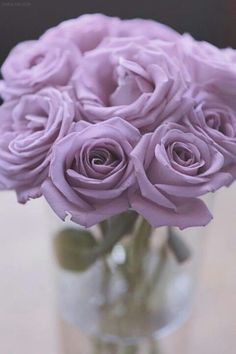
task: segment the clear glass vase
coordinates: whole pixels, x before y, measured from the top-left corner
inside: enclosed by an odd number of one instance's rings
[[[156,229],[151,228],[147,221],[131,210],[119,216],[105,221],[88,230],[79,227],[71,222],[54,224],[54,249],[57,261],[56,272],[59,315],[64,331],[63,338],[65,349],[64,354],[114,354],[119,353],[126,354],[160,354],[154,345],[152,341],[166,336],[179,327],[188,317],[191,309],[197,277],[198,264],[201,258],[202,242],[205,228],[190,228],[182,231],[174,227],[163,227]],[[81,334],[85,334],[90,340],[89,349],[82,348]],[[67,325],[71,326],[73,333],[73,341],[69,332],[64,330]],[[142,352],[140,345],[148,340],[148,345]]]

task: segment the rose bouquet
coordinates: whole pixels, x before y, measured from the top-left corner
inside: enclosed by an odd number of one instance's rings
[[[68,228],[59,233],[55,243],[59,261],[66,269],[84,271],[104,255],[109,258],[115,249],[120,271],[126,284],[126,298],[124,294],[107,306],[105,313],[109,313],[109,327],[114,321],[114,308],[129,303],[129,317],[140,319],[134,315],[135,310],[142,308],[142,315],[150,310],[147,299],[153,296],[152,285],[140,282],[141,277],[146,278],[145,257],[152,241],[150,237],[157,227],[166,227],[165,242],[158,245],[157,266],[152,273],[158,278],[168,248],[173,251],[179,261],[189,258],[189,249],[173,230],[176,226],[181,229],[207,225],[213,217],[201,197],[224,186],[229,186],[236,177],[236,52],[232,49],[219,49],[208,43],[195,41],[189,34],[182,35],[159,23],[147,20],[122,20],[101,15],[85,15],[75,19],[66,21],[47,31],[38,39],[20,43],[10,52],[1,69],[3,79],[0,84],[0,94],[4,101],[0,108],[0,186],[2,190],[15,190],[19,203],[25,203],[32,198],[44,196],[50,206],[63,221],[68,218],[75,224],[95,228],[91,230]],[[118,331],[125,336],[129,323]],[[120,240],[124,241],[123,248],[118,248]],[[132,234],[127,242],[126,234]]]

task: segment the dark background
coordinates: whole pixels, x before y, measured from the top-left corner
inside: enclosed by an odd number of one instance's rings
[[[94,0],[69,0],[65,1],[61,0],[46,1],[40,0],[0,0],[0,64],[2,62],[11,48],[17,43],[23,40],[36,38],[49,27],[57,24],[63,20],[79,16],[80,14],[87,13],[101,12],[113,16],[118,16],[122,18],[131,18],[136,17],[151,18],[167,24],[181,32],[190,32],[195,38],[209,41],[221,47],[229,46],[236,47],[236,0],[138,0],[134,1],[122,0],[106,0],[102,1]]]

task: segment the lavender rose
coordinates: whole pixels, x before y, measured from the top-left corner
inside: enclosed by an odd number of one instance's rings
[[[190,113],[185,117],[185,121],[190,127],[194,133],[203,138],[205,137],[208,144],[213,144],[216,148],[219,151],[224,155],[224,167],[236,178],[236,170],[235,166],[236,162],[236,118],[235,120],[236,111],[230,105],[225,103],[221,96],[202,90],[196,95],[196,107],[188,112]]]
[[[97,47],[104,38],[108,36],[115,36],[121,23],[121,19],[106,16],[101,14],[86,14],[74,19],[67,20],[59,24],[58,26],[51,28],[44,33],[41,38],[45,40],[53,41],[58,38],[63,38],[72,42],[77,46],[82,53],[93,49]]]
[[[78,102],[81,108],[81,113],[84,118],[93,123],[109,119],[112,116],[119,116],[141,130],[142,132],[151,131],[155,128],[165,119],[172,115],[176,120],[183,115],[189,106],[189,100],[184,96],[187,86],[181,75],[181,71],[175,64],[158,46],[159,41],[148,41],[143,38],[138,38],[131,40],[126,38],[124,39],[112,39],[108,40],[95,50],[85,54],[78,69],[75,73],[72,79],[72,84],[75,89]]]
[[[53,154],[50,169],[50,178],[43,185],[42,189],[44,195],[48,202],[61,219],[65,219],[66,215],[70,214],[73,221],[87,227],[91,226],[109,217],[122,212],[129,208],[127,193],[128,188],[134,183],[135,179],[132,162],[129,155],[140,138],[140,134],[136,128],[119,118],[113,118],[108,121],[92,125],[82,121],[74,125],[74,131],[55,145],[53,149]]]
[[[123,20],[119,27],[118,36],[123,37],[127,37],[144,36],[149,39],[158,39],[163,41],[174,42],[179,38],[180,38],[180,34],[171,28],[163,24],[156,21],[151,20],[139,19],[132,19],[130,20]]]
[[[57,38],[57,39],[53,41],[35,40],[23,42],[17,45],[10,53],[3,64],[1,69],[2,75],[4,80],[0,82],[0,95],[6,100],[14,99],[28,93],[33,93],[47,86],[67,85],[67,84],[79,62],[81,54],[74,44]]]
[[[224,161],[224,156],[212,146],[192,133],[182,125],[171,123],[165,123],[154,132],[144,135],[136,147],[131,154],[135,168],[137,179],[139,189],[130,194],[131,206],[141,214],[155,227],[166,225],[175,226],[182,228],[193,226],[201,226],[206,224],[210,221],[212,217],[204,203],[196,197],[211,192],[228,183],[233,178],[227,173],[221,172]]]
[[[47,88],[35,94],[25,95],[18,101],[5,102],[0,108],[1,129],[0,142],[0,181],[1,189],[16,189],[19,202],[24,203],[30,198],[37,197],[41,195],[40,187],[42,183],[48,176],[48,171],[51,155],[51,149],[53,144],[67,134],[75,117],[75,113],[74,104],[67,90],[59,91],[53,88]]]
[[[58,26],[51,28],[44,33],[42,37],[46,40],[53,40],[58,38],[63,38],[71,41],[79,48],[82,53],[95,49],[102,41],[105,37],[127,37],[144,36],[150,39],[159,39],[167,41],[175,41],[180,35],[172,29],[160,23],[150,20],[139,19],[129,20],[121,20],[115,17],[110,17],[100,14],[86,14],[74,19],[68,20],[61,23]]]
[[[222,50],[207,42],[194,40],[188,33],[179,37],[172,46],[168,46],[168,43],[163,43],[164,50],[175,60],[176,60],[181,67],[184,67],[186,78],[188,75],[188,79],[191,85],[199,85],[207,87],[211,92],[219,92],[226,97],[228,96],[229,99],[234,100],[236,89],[236,73],[235,66],[236,58],[235,51],[229,48]]]

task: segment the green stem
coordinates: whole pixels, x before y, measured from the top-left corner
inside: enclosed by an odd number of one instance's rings
[[[141,218],[140,226],[139,227],[135,234],[133,244],[133,253],[139,255],[143,254],[147,250],[149,243],[150,236],[152,231],[152,228],[150,224],[143,218]]]
[[[104,242],[102,242],[94,249],[93,254],[95,258],[99,258],[111,252],[114,246],[122,239],[124,235],[117,235],[115,233],[113,237],[106,237]]]
[[[123,347],[122,345],[120,352],[119,350],[119,354],[138,354],[139,350],[139,346],[137,345],[124,345]]]
[[[109,219],[105,222],[100,223],[100,229],[102,230],[104,239],[93,251],[94,258],[98,258],[105,255],[110,252],[113,248],[123,237],[131,232],[136,221],[138,216],[137,212],[132,211],[128,211],[117,216],[115,216]]]
[[[91,354],[119,354],[119,345],[115,343],[109,343],[102,340],[98,338],[95,338],[93,341],[94,352]]]
[[[106,258],[103,258],[102,261],[103,270],[102,274],[101,285],[101,290],[104,295],[104,302],[107,304],[109,300],[109,289],[110,285],[111,273],[109,266],[108,266]]]
[[[149,246],[150,236],[152,231],[152,227],[150,225],[145,219],[141,217],[140,219],[140,223],[131,242],[129,256],[130,256],[129,263],[129,267],[132,273],[137,275],[138,276],[139,276],[142,269],[144,259],[143,258]]]
[[[93,341],[93,349],[94,349],[92,354],[138,354],[139,352],[139,345],[127,345],[116,343],[111,343],[103,341],[102,340],[98,338],[94,338]]]
[[[175,233],[173,229],[170,226],[168,229],[168,238],[167,243],[169,248],[172,252],[178,262],[181,263],[186,262],[191,256],[191,252],[188,246],[177,233]]]
[[[103,238],[105,238],[108,230],[109,228],[109,219],[107,220],[105,220],[99,223],[99,225],[101,232]]]
[[[146,296],[150,296],[159,282],[160,279],[164,269],[167,257],[167,252],[166,247],[167,246],[163,245],[159,252],[159,259],[157,263],[156,267],[148,284],[146,291]]]
[[[93,353],[91,354],[104,354],[103,349],[103,345],[102,341],[98,338],[96,338],[96,337],[92,339],[93,347]]]
[[[155,339],[151,338],[149,343],[150,345],[149,347],[150,351],[149,349],[149,354],[161,354],[161,351],[159,347],[158,348],[158,343]]]

